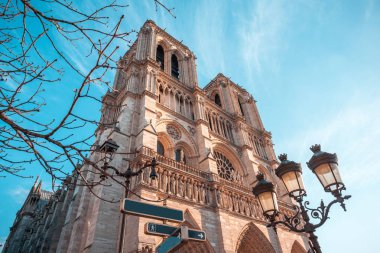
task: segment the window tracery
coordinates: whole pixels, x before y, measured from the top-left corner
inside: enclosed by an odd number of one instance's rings
[[[232,125],[230,121],[223,117],[222,117],[215,112],[209,109],[206,109],[206,120],[208,121],[211,132],[212,131],[229,140],[234,144],[234,140],[232,130]]]
[[[230,161],[222,154],[218,152],[214,152],[214,156],[216,160],[218,173],[220,177],[221,177],[227,180],[234,181],[235,170],[232,165]]]
[[[167,125],[166,129],[168,134],[174,139],[176,140],[180,140],[181,139],[181,135],[180,131],[177,130],[176,127],[175,127],[172,125]]]

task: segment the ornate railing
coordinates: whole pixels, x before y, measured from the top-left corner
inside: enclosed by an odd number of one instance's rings
[[[143,146],[139,151],[139,154],[136,159],[142,162],[149,160],[155,156],[158,163],[157,172],[158,180],[151,180],[149,176],[149,171],[145,170],[133,183],[133,187],[140,185],[153,188],[162,193],[180,201],[191,202],[194,204],[223,209],[230,212],[263,221],[266,221],[263,215],[258,201],[253,195],[250,188],[240,184],[226,180],[214,174],[205,172],[201,170],[197,169],[158,154],[153,150]],[[294,211],[287,203],[280,203],[280,210],[284,213],[288,215]]]

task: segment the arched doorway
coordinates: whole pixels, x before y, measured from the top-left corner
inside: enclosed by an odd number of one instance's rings
[[[249,223],[243,230],[239,237],[237,245],[236,250],[237,253],[275,253],[275,251],[272,246],[268,239],[266,237],[253,223]]]
[[[301,245],[298,241],[294,241],[291,251],[291,253],[306,253],[306,251]]]

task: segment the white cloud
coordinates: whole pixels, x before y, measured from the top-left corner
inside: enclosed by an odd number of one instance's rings
[[[311,152],[302,147],[307,147],[316,142],[322,144],[322,150],[329,152],[334,152],[338,153],[340,169],[344,182],[348,185],[355,187],[360,187],[366,184],[375,184],[380,181],[380,175],[378,172],[378,157],[380,157],[379,140],[380,142],[380,101],[369,97],[357,97],[352,99],[348,98],[348,103],[344,106],[336,113],[329,115],[321,119],[316,119],[310,123],[311,127],[303,131],[299,131],[282,143],[278,143],[281,149],[293,151],[299,159],[305,160],[311,157]]]
[[[242,18],[240,28],[238,32],[240,44],[239,48],[241,51],[242,58],[245,63],[244,65],[250,81],[252,81],[252,75],[255,73],[260,74],[263,64],[272,68],[276,68],[276,53],[279,48],[285,46],[283,43],[282,37],[287,26],[288,20],[285,7],[280,1],[258,1],[255,6],[248,7],[252,10],[251,16]]]
[[[21,186],[16,186],[16,187],[10,190],[9,193],[9,194],[17,204],[22,204],[25,200],[30,190],[30,189],[25,188]]]
[[[226,22],[228,22],[225,18],[226,7],[223,3],[223,1],[204,1],[198,5],[195,11],[194,20],[194,32],[193,36],[194,44],[192,50],[194,50],[197,57],[197,61],[201,68],[198,68],[198,73],[208,78],[213,78],[217,73],[225,71],[225,56],[224,51],[225,41],[229,39],[225,32]]]

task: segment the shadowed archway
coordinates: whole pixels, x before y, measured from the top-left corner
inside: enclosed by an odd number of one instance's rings
[[[270,242],[257,226],[252,223],[247,224],[241,233],[238,240],[236,250],[237,253],[275,253],[275,251]]]

